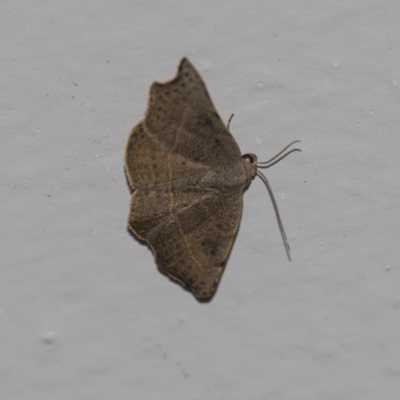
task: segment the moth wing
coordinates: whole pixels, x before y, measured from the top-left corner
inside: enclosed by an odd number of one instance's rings
[[[183,187],[188,184],[195,185],[200,178],[210,170],[210,167],[204,165],[187,159],[184,155],[173,153],[148,132],[143,123],[139,123],[132,130],[127,143],[125,155],[125,168],[130,185],[132,190],[139,188],[170,191],[177,186]]]
[[[201,192],[171,193],[156,191],[136,190],[132,197],[129,225],[136,235],[147,242],[153,250],[157,264],[160,270],[192,291],[199,300],[208,300],[215,292],[237,232],[241,218],[243,194],[224,196],[218,196],[214,193]]]
[[[144,121],[145,128],[154,138],[171,152],[181,155],[190,161],[199,162],[209,166],[225,165],[240,162],[241,158],[240,150],[235,140],[219,116],[213,104],[203,80],[188,59],[184,58],[179,65],[177,74],[175,78],[165,83],[153,83],[150,90],[148,106]]]

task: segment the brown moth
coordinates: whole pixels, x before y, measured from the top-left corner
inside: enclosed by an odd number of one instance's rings
[[[251,154],[242,156],[239,147],[215,109],[202,78],[187,58],[183,58],[175,78],[165,83],[153,83],[150,89],[148,106],[143,120],[132,129],[127,144],[125,156],[125,167],[132,193],[128,224],[133,233],[151,247],[160,270],[192,291],[198,300],[207,300],[212,297],[216,289],[239,227],[242,212],[244,191],[256,174],[260,175],[256,156]],[[289,249],[278,213],[278,222],[286,245]],[[276,204],[272,198],[277,213]],[[270,187],[265,179],[269,191]]]

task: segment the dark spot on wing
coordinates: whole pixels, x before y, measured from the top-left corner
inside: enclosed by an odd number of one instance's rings
[[[212,126],[213,122],[212,121],[208,116],[204,115],[199,115],[197,118],[197,125],[202,126]]]

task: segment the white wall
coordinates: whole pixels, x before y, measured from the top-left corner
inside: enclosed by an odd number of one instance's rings
[[[398,0],[314,1],[208,1],[95,1],[3,0],[0,5],[0,109],[1,268],[0,273],[0,398],[5,399],[251,399],[344,399],[383,400],[400,398],[399,182],[400,116],[400,10]],[[295,138],[302,140],[300,153],[294,153],[267,171],[292,249],[292,263],[287,260],[268,195],[258,179],[245,194],[245,207],[241,227],[217,294],[209,304],[202,304],[157,271],[151,252],[127,234],[126,221],[130,196],[123,170],[123,151],[130,128],[143,117],[150,83],[171,79],[182,56],[188,56],[202,75],[223,120],[236,113],[230,127],[243,152],[253,152],[266,160]]]

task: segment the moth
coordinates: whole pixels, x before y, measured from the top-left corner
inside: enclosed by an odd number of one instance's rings
[[[148,104],[144,119],[133,128],[128,138],[125,155],[125,169],[132,192],[128,222],[128,226],[137,237],[147,243],[153,251],[157,265],[162,272],[191,291],[198,300],[209,300],[215,292],[239,227],[243,205],[243,192],[255,175],[259,175],[267,186],[276,212],[278,222],[287,251],[289,247],[271,189],[265,177],[257,168],[262,164],[269,164],[288,148],[293,142],[272,159],[264,163],[257,162],[257,157],[252,154],[241,155],[238,145],[229,130],[216,111],[202,78],[187,58],[182,58],[176,77],[165,83],[156,82],[151,85]]]

